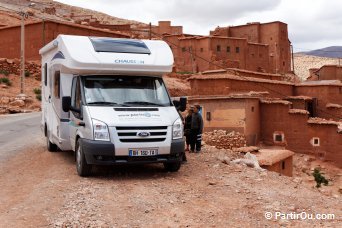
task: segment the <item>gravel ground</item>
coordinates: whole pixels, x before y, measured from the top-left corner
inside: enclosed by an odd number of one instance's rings
[[[261,171],[228,162],[237,155],[227,150],[206,146],[200,154],[188,154],[188,162],[176,173],[165,172],[161,165],[128,166],[124,167],[96,167],[94,175],[88,178],[77,177],[72,153],[62,152],[48,153],[42,144],[29,149],[0,167],[1,174],[0,181],[0,227],[244,227],[298,226],[303,227],[337,227],[341,222],[341,193],[326,194],[332,186],[323,187],[324,191],[315,189],[313,182],[302,178],[298,167],[298,177],[286,177],[269,171]],[[324,220],[274,219],[277,212],[298,214],[303,212],[310,213],[333,213],[336,219]],[[265,211],[272,214],[272,219],[265,219]],[[299,155],[296,159],[307,159]],[[341,173],[339,168],[333,171]]]

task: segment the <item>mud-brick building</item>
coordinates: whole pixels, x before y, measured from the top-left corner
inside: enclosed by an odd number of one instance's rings
[[[152,26],[151,31],[153,36],[170,35],[178,35],[183,34],[183,27],[181,26],[173,26],[171,25],[171,21],[159,21],[158,24],[158,26]]]
[[[297,84],[282,81],[258,78],[231,74],[227,72],[222,74],[200,74],[189,78],[193,97],[204,97],[196,102],[203,106],[205,123],[208,128],[219,126],[223,129],[232,129],[238,126],[237,131],[249,137],[256,134],[257,142],[251,140],[247,141],[248,146],[260,143],[271,146],[280,146],[298,153],[312,154],[321,159],[332,161],[341,167],[342,163],[342,83],[338,80],[309,81]],[[218,96],[235,96],[244,92],[248,96],[231,101],[217,99]],[[253,105],[249,101],[251,95],[258,96],[260,100],[255,99]],[[253,126],[260,126],[251,132],[245,131]],[[259,113],[247,114],[252,109]],[[263,74],[258,77],[268,76]],[[189,101],[194,100],[189,97]]]
[[[318,69],[316,69],[314,68],[309,70],[310,72],[310,77],[307,79],[311,81],[314,80],[338,80],[342,81],[342,66],[338,65],[325,65]]]
[[[260,121],[259,98],[245,95],[232,95],[228,96],[194,96],[189,98],[189,104],[201,104],[204,127],[204,131],[222,130],[235,131],[244,135],[248,145],[256,145],[260,139]]]
[[[261,149],[256,153],[254,153],[256,156],[260,166],[270,171],[273,171],[281,174],[282,175],[288,176],[292,176],[293,172],[293,158],[294,152],[290,151],[291,150],[277,149]]]
[[[268,45],[256,43],[251,43],[243,38],[228,37],[208,36],[189,36],[181,37],[177,35],[164,36],[164,40],[169,43],[174,55],[176,71],[181,72],[204,72],[202,71],[230,68],[236,68],[262,72],[271,72],[268,55],[269,51]]]
[[[262,23],[256,22],[238,26],[218,27],[213,31],[210,32],[210,35],[215,36],[233,37],[240,38],[245,38],[249,43],[267,44],[268,46],[269,52],[268,56],[270,64],[270,73],[286,73],[291,71],[291,53],[290,46],[291,44],[288,38],[288,33],[287,24],[279,21],[274,21],[276,22]]]
[[[341,81],[337,80],[322,80],[318,81],[307,81],[297,84],[294,88],[294,95],[300,95],[307,96],[313,98],[312,106],[308,106],[311,108],[306,110],[310,111],[313,110],[314,114],[312,116],[335,120],[340,122],[342,119],[342,85]]]
[[[59,22],[53,21],[41,21],[37,22],[31,23],[25,25],[25,56],[26,60],[40,60],[39,49],[41,48],[46,44],[56,38],[60,34],[74,35],[95,36],[101,36],[123,38],[129,38],[129,36],[125,34],[81,25],[70,23]],[[0,58],[20,58],[20,32],[21,28],[19,24],[18,26],[13,26],[0,28]]]

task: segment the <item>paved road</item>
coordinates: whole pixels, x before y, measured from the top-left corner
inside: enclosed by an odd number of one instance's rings
[[[40,129],[40,123],[41,113],[29,113],[27,114],[6,115],[2,116],[0,114],[0,162],[2,162],[15,155],[16,155],[25,148],[29,147],[38,143],[43,143],[44,141],[43,135]]]

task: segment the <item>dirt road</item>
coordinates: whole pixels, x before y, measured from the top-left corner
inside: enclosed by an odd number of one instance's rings
[[[33,145],[41,141],[42,137],[42,133],[40,130],[39,126],[41,114],[36,112],[36,113],[21,114],[11,115],[0,115],[0,163],[13,156],[17,153],[21,151],[27,146]]]
[[[313,183],[308,185],[300,182],[293,178],[280,176],[275,173],[264,171],[259,171],[245,166],[222,162],[219,157],[234,158],[232,152],[215,149],[209,146],[205,146],[201,154],[189,154],[187,163],[176,173],[168,173],[164,171],[161,165],[150,165],[130,167],[96,167],[93,177],[83,178],[77,176],[72,153],[63,152],[51,153],[46,151],[43,138],[34,144],[30,144],[21,152],[9,157],[6,163],[1,163],[0,170],[0,227],[243,227],[287,226],[316,227],[338,227],[341,223],[341,195],[326,196],[313,187]],[[334,214],[335,219],[317,220],[283,219],[275,218],[277,212],[298,214],[303,212],[309,215],[319,213]],[[265,212],[271,212],[272,217],[269,221],[265,217]]]

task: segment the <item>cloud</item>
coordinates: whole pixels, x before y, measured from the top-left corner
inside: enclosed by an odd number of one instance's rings
[[[342,1],[338,0],[257,0],[199,0],[195,1],[187,0],[170,0],[166,1],[156,0],[126,0],[120,1],[98,0],[57,0],[66,4],[75,5],[103,12],[113,16],[127,19],[140,21],[146,23],[152,22],[154,24],[161,20],[171,20],[173,25],[182,25],[185,33],[208,35],[210,30],[218,26],[240,25],[249,22],[262,22],[281,21],[288,24],[289,37],[294,47],[310,49],[314,49],[324,47],[330,45],[342,45],[342,32],[339,28],[342,23],[341,11],[342,7]]]

